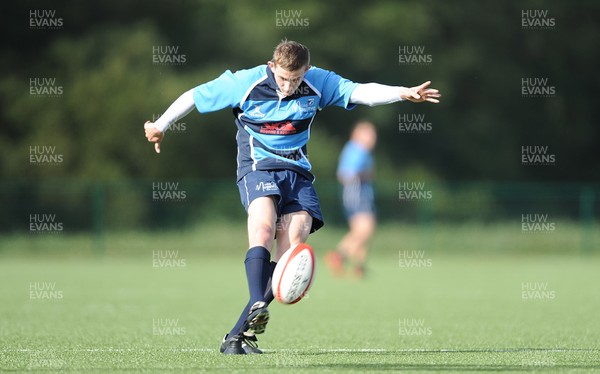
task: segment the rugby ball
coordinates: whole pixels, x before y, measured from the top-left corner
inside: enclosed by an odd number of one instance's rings
[[[302,299],[310,287],[314,275],[315,265],[315,257],[312,249],[308,244],[301,243],[296,246],[291,248],[284,253],[277,263],[272,278],[272,288],[275,299],[284,304],[292,304],[296,303]]]

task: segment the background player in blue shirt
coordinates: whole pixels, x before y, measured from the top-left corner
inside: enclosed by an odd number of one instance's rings
[[[374,175],[373,158],[371,152],[375,146],[377,137],[374,125],[367,121],[360,121],[354,127],[350,139],[345,145],[340,155],[337,172],[338,179],[342,185],[342,201],[345,214],[350,230],[344,237],[338,245],[337,251],[327,253],[325,259],[328,266],[335,276],[343,275],[345,262],[350,261],[354,275],[360,278],[364,275],[364,266],[367,255],[367,245],[374,231],[376,222],[375,213],[374,194],[372,182]]]
[[[154,144],[156,152],[160,154],[162,141],[168,127],[195,108],[202,113],[228,108],[232,110],[238,130],[237,135],[238,156],[237,182],[242,203],[248,214],[247,220],[249,247],[246,253],[245,265],[250,298],[239,319],[221,344],[221,352],[231,354],[262,353],[257,347],[255,334],[263,333],[269,318],[268,304],[273,300],[270,281],[276,262],[286,250],[307,240],[309,234],[324,226],[318,198],[312,183],[314,179],[308,159],[306,146],[314,118],[319,111],[328,106],[337,106],[352,110],[355,104],[374,105],[387,104],[403,100],[437,103],[440,96],[438,90],[429,88],[430,81],[412,88],[382,85],[377,83],[359,84],[350,81],[330,71],[311,66],[309,49],[297,42],[284,40],[275,48],[272,60],[266,64],[233,73],[228,70],[214,80],[196,87],[182,94],[155,123],[147,122],[144,127],[146,139]],[[275,241],[277,235],[277,246],[272,263],[270,252]]]

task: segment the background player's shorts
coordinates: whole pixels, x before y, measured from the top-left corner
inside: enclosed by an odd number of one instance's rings
[[[291,213],[304,210],[308,212],[313,219],[311,233],[321,228],[324,224],[318,197],[311,181],[302,175],[291,170],[268,170],[270,171],[257,170],[247,174],[237,183],[240,194],[242,204],[247,211],[250,203],[256,198],[266,196],[276,196],[277,204],[276,209],[278,218],[285,214]]]
[[[343,201],[344,212],[347,219],[358,213],[368,213],[375,214],[374,193],[372,184],[366,183],[355,182],[353,183],[348,183],[343,185],[342,197]]]

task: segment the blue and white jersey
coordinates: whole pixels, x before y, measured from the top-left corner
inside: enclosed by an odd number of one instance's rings
[[[369,151],[350,139],[345,145],[340,155],[337,172],[338,176],[345,180],[351,180],[364,183],[370,181],[366,180],[362,180],[362,176],[368,175],[372,175],[373,169],[373,157]]]
[[[345,145],[340,155],[337,172],[338,177],[342,180],[343,186],[342,195],[342,199],[346,217],[349,218],[358,213],[365,212],[375,214],[374,189],[371,180],[374,166],[373,157],[369,151],[350,139]]]
[[[355,106],[349,103],[351,95],[357,84],[341,77],[333,72],[312,66],[305,74],[302,82],[293,94],[282,98],[277,93],[278,87],[271,69],[266,65],[261,65],[254,68],[233,73],[228,70],[214,80],[194,88],[194,102],[199,112],[203,113],[215,111],[228,107],[232,108],[238,130],[236,138],[238,146],[237,165],[237,180],[241,179],[248,173],[255,170],[277,170],[286,169],[293,170],[313,180],[306,145],[310,137],[311,126],[317,113],[327,106],[336,106],[351,109]]]

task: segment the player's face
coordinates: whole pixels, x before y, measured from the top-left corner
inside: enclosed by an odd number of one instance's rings
[[[293,71],[289,71],[279,66],[272,62],[269,62],[269,66],[273,73],[277,84],[280,91],[286,96],[290,95],[299,87],[306,72],[311,66],[307,66]]]
[[[366,149],[370,151],[375,147],[377,139],[377,134],[375,129],[373,125],[369,122],[367,122],[366,125],[359,125],[355,128],[353,133],[352,138]]]

